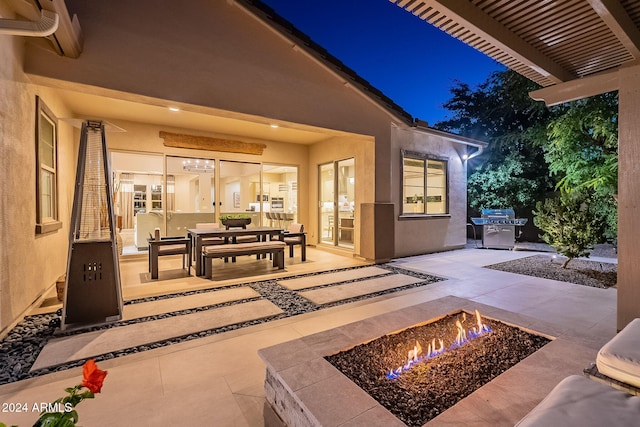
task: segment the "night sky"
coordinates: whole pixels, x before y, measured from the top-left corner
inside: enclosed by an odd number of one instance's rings
[[[491,71],[506,69],[490,58],[459,41],[386,0],[262,0],[278,13],[390,98],[414,117],[427,121],[430,125],[447,118],[448,112],[441,105],[451,98],[449,90],[458,81],[464,82],[473,87],[485,81]]]

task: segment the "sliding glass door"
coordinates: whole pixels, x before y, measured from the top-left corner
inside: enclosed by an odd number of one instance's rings
[[[335,197],[334,162],[328,164],[320,165],[319,172],[320,192],[319,190],[320,200],[319,220],[320,228],[319,232],[321,243],[335,245]]]
[[[167,236],[182,236],[187,234],[187,229],[195,227],[197,223],[211,223],[215,221],[216,204],[215,179],[215,161],[211,159],[187,157],[166,156],[166,197],[165,201],[167,217]]]

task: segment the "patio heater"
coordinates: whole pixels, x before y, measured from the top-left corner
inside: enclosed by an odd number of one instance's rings
[[[77,328],[120,320],[122,316],[122,300],[116,236],[115,219],[113,211],[112,186],[106,143],[104,124],[100,121],[86,121],[82,125],[76,175],[74,199],[71,219],[64,303],[62,312],[61,329]]]

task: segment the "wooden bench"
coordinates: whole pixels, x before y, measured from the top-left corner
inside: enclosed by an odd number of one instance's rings
[[[238,243],[234,244],[227,244],[203,247],[202,257],[205,267],[205,277],[211,279],[213,267],[213,258],[225,258],[234,257],[242,255],[254,255],[273,254],[273,267],[277,267],[284,270],[284,254],[286,243],[279,241],[266,241],[264,242]]]

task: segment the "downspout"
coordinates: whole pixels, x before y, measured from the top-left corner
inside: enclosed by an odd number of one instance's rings
[[[484,146],[482,145],[474,145],[477,149],[476,151],[469,155],[465,154],[463,157],[463,160],[469,160],[475,157],[480,155],[483,151],[484,150]]]
[[[41,17],[39,21],[30,21],[7,19],[0,18],[0,35],[26,36],[35,37],[46,37],[51,35],[58,29],[59,17],[57,13],[42,9],[41,12]]]

